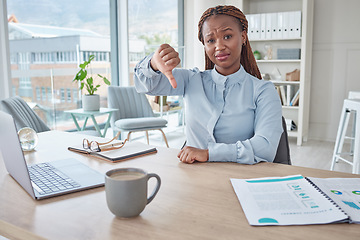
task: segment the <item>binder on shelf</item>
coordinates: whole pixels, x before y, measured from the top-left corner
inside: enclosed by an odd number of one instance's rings
[[[284,105],[284,103],[281,92],[280,87],[281,86],[275,86],[277,91],[282,105]]]
[[[287,131],[293,131],[297,129],[297,127],[295,123],[292,119],[285,118],[286,128],[287,126]]]
[[[272,37],[272,13],[267,13],[265,19],[266,17],[266,22],[265,31],[266,31],[265,35],[265,39],[271,39]]]
[[[283,106],[287,106],[287,101],[285,87],[284,85],[280,85],[279,87],[280,87],[281,96],[283,104]]]
[[[283,14],[282,12],[278,12],[277,15],[277,25],[276,38],[278,39],[282,39],[283,37]]]
[[[273,39],[277,38],[277,20],[278,14],[276,13],[270,13],[271,17],[271,30],[272,28],[271,38]]]
[[[248,21],[248,36],[250,40],[253,40],[254,38],[254,31],[255,27],[254,24],[255,26],[254,20],[254,16],[253,14],[249,14],[247,15],[246,16],[246,17]]]
[[[291,11],[293,12],[289,12],[289,38],[296,38],[295,27],[295,12]]]
[[[301,21],[302,23],[301,16],[301,11],[297,11],[295,12],[294,13],[294,38],[300,38],[301,36]]]
[[[262,13],[261,15],[260,13],[260,20],[261,18],[260,27],[260,39],[266,39],[266,15],[267,15],[266,13]]]
[[[290,102],[290,106],[296,106],[295,103],[299,104],[298,103],[299,99],[299,95],[300,89],[298,89],[294,96],[292,98]]]
[[[287,106],[291,106],[290,104],[292,95],[293,93],[293,86],[291,85],[287,85],[287,89],[286,96],[287,97],[286,100]]]
[[[289,12],[284,12],[282,13],[283,17],[282,28],[282,32],[283,36],[281,37],[284,39],[288,39],[289,37]]]
[[[261,14],[253,14],[254,16],[254,31],[253,40],[259,40],[261,35],[260,36],[261,26]]]
[[[246,17],[248,21],[248,35],[250,40],[273,39],[278,39],[301,38],[301,11],[292,11],[290,12],[261,13],[257,14],[247,14]]]
[[[301,95],[296,95],[298,96],[294,99],[293,106],[299,106],[299,96]]]

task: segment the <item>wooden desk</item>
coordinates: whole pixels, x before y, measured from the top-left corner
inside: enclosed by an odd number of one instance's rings
[[[176,156],[179,150],[157,147],[159,153],[114,164],[102,160],[71,152],[66,149],[69,144],[78,144],[82,139],[81,134],[76,134],[53,131],[39,134],[40,140],[37,151],[26,154],[28,163],[47,161],[70,157],[74,157],[103,173],[113,168],[126,167],[137,167],[142,168],[149,172],[156,172],[162,179],[162,185],[158,194],[155,198],[137,218],[125,219],[116,218],[108,209],[106,204],[104,187],[39,201],[33,200],[6,172],[3,161],[0,161],[0,235],[13,239],[36,239],[36,235],[49,239],[207,239],[348,239],[358,239],[360,235],[360,225],[352,224],[341,224],[294,226],[276,226],[254,227],[249,225],[231,185],[229,178],[247,178],[277,176],[284,176],[294,174],[316,177],[360,177],[358,175],[277,164],[263,163],[251,166],[232,163],[208,163],[186,164],[180,163]],[[151,186],[148,191],[153,191]]]

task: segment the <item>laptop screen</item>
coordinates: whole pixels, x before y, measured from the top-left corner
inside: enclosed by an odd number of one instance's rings
[[[14,120],[13,120],[12,116],[4,112],[0,111],[0,151],[7,170],[12,177],[35,199],[34,191],[32,187],[28,170],[18,136]]]

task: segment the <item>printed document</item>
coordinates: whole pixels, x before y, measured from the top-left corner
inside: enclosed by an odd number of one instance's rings
[[[349,218],[335,203],[330,200],[318,189],[310,183],[307,179],[300,175],[293,176],[261,178],[253,179],[231,179],[232,185],[250,225],[294,225],[317,224],[323,224],[339,222],[348,222]]]

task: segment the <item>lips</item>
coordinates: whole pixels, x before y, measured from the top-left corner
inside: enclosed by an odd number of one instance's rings
[[[215,56],[217,60],[222,61],[226,61],[228,58],[230,54],[226,54],[222,53],[220,54],[218,54]]]

